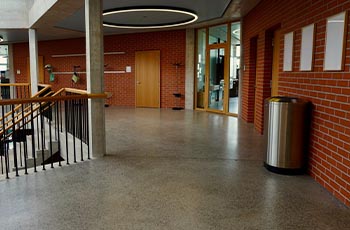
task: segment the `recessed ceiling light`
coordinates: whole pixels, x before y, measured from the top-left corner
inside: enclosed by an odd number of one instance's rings
[[[240,29],[236,29],[231,32],[234,34],[239,34],[240,33]]]
[[[189,18],[180,21],[176,21],[163,23],[161,22],[154,24],[155,23],[147,24],[142,24],[145,22],[141,22],[138,24],[126,24],[103,21],[103,25],[107,27],[119,28],[132,29],[147,29],[164,28],[187,25],[194,22],[199,18],[196,14],[188,10],[176,8],[161,7],[157,7],[151,6],[153,7],[143,7],[123,8],[119,8],[110,10],[106,10],[103,12],[103,16],[131,13],[172,13],[179,14]],[[142,17],[147,18],[147,15]]]
[[[4,40],[2,36],[0,34],[0,42],[3,42]]]

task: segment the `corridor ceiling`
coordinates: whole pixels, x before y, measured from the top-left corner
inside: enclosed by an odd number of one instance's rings
[[[108,10],[118,8],[148,6],[157,6],[186,9],[190,11],[195,12],[198,16],[198,20],[192,24],[180,27],[172,27],[175,28],[194,28],[221,23],[234,20],[238,20],[255,6],[260,0],[168,0],[103,0],[103,9]],[[37,29],[39,40],[49,40],[81,37],[85,37],[84,0],[59,0],[51,9],[31,27]],[[28,41],[28,33],[27,29],[0,29],[0,33],[4,38],[5,42],[10,43]],[[164,14],[141,15],[146,22],[167,22],[175,19],[173,14]],[[104,27],[104,35],[130,33],[152,31],[156,29],[125,29]],[[116,24],[121,21],[124,23],[135,22],[135,18],[140,15],[130,13],[117,17],[112,18]]]

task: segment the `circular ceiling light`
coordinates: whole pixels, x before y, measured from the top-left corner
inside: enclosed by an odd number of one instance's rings
[[[103,25],[107,27],[119,28],[132,29],[147,29],[164,28],[187,25],[194,22],[199,18],[196,14],[188,10],[177,8],[159,7],[142,7],[124,8],[120,8],[109,10],[105,10],[103,13],[104,18]],[[161,20],[164,22],[159,22]]]
[[[239,35],[240,33],[240,29],[236,29],[231,32],[234,34]]]

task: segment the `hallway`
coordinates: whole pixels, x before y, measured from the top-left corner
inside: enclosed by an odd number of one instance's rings
[[[107,156],[102,158],[16,178],[0,182],[0,229],[160,229],[350,229],[350,211],[308,176],[284,176],[271,173],[262,167],[263,153],[263,138],[255,132],[252,125],[244,123],[236,118],[203,112],[122,108],[108,107],[106,111]]]

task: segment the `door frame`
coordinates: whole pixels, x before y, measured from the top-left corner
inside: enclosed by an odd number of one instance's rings
[[[161,91],[160,72],[161,65],[160,58],[160,50],[147,50],[143,51],[135,51],[135,107],[138,107],[143,108],[141,107],[148,108],[160,108],[161,106]],[[157,86],[158,92],[158,97],[157,106],[138,106],[137,93],[137,85],[139,84],[138,82],[138,78],[137,57],[136,59],[137,53],[152,53],[150,52],[157,53],[158,53],[159,61],[158,60],[159,68],[157,71],[158,78],[157,80],[158,88]]]
[[[221,44],[217,44],[207,45],[206,52],[206,78],[205,89],[206,87],[205,94],[206,101],[205,106],[205,110],[209,112],[220,113],[227,113],[228,109],[227,107],[228,105],[228,88],[229,84],[227,83],[229,76],[228,78],[229,70],[229,56],[227,53],[228,48],[226,43],[219,43]],[[213,109],[209,108],[209,97],[210,77],[210,51],[212,50],[216,50],[218,49],[224,49],[225,54],[224,61],[224,85],[223,104],[223,108],[222,112],[221,110]]]
[[[206,50],[205,55],[206,55],[205,78],[205,83],[204,104],[204,108],[198,108],[197,105],[198,98],[197,91],[198,93],[197,84],[197,72],[196,74],[197,69],[195,69],[195,73],[194,95],[195,100],[194,109],[197,110],[210,112],[224,114],[231,116],[235,116],[238,117],[238,114],[232,113],[229,112],[229,85],[230,87],[229,80],[230,69],[231,41],[231,27],[232,23],[239,23],[239,21],[229,21],[231,22],[217,24],[215,25],[211,25],[210,27],[220,25],[227,25],[227,39],[226,43],[213,44],[209,44],[209,27],[204,28],[206,29]],[[224,68],[224,93],[223,110],[217,110],[208,108],[209,96],[209,88],[210,84],[209,79],[209,58],[211,49],[221,49],[222,47],[225,51]],[[195,63],[198,63],[198,59],[197,55],[195,55]],[[196,44],[195,53],[198,54],[198,48]],[[197,32],[199,30],[196,30],[196,42],[198,41]],[[203,29],[202,27],[198,29]]]
[[[278,28],[277,29],[273,31],[273,37],[272,46],[273,44],[272,53],[272,66],[271,73],[272,71],[271,78],[271,85],[270,83],[271,89],[271,96],[277,96],[278,94],[279,71],[280,61],[280,53],[281,49],[280,45],[281,37],[281,30],[282,29]]]

